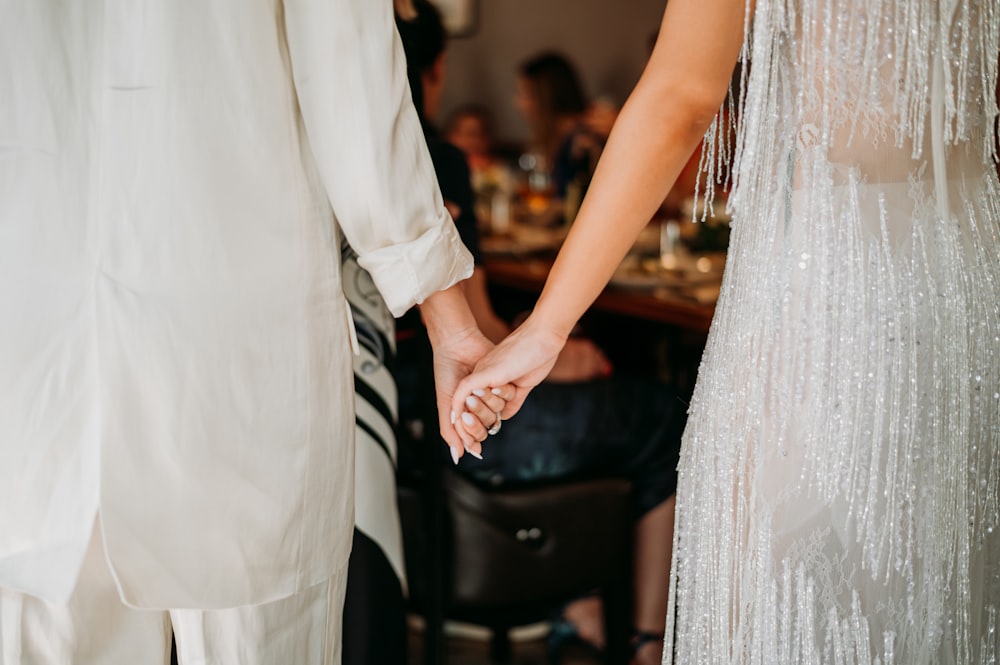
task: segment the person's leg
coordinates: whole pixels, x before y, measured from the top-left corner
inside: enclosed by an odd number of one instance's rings
[[[603,604],[600,596],[595,594],[577,599],[568,603],[562,610],[562,617],[570,623],[579,639],[599,650],[603,650],[606,645],[606,634],[603,615]]]
[[[343,665],[350,665],[404,665],[406,661],[406,625],[404,597],[400,581],[383,552],[374,541],[356,529],[350,560],[343,623]]]
[[[666,615],[674,518],[675,496],[649,511],[638,520],[634,531],[635,548],[634,571],[634,612],[633,665],[657,665],[662,661],[663,633]],[[599,649],[604,649],[606,638],[603,622],[603,607],[599,596],[589,596],[570,603],[563,609],[563,617],[574,627],[579,638]]]
[[[0,664],[9,665],[166,665],[170,651],[170,632],[168,616],[164,611],[130,609],[122,603],[106,562],[99,532],[96,528],[76,586],[66,605],[50,603],[23,593],[0,589]]]
[[[636,382],[629,386],[620,387],[611,406],[615,411],[629,414],[623,417],[623,427],[629,434],[626,453],[622,458],[622,472],[632,481],[635,516],[633,572],[634,615],[633,665],[647,665],[661,661],[672,553],[677,466],[682,435],[686,420],[684,405],[669,386],[655,382]]]
[[[646,513],[638,520],[635,531],[634,586],[634,622],[637,636],[647,636],[642,644],[637,644],[634,659],[635,665],[653,665],[661,662],[663,645],[662,635],[666,616],[673,539],[675,496],[671,497]]]
[[[637,638],[633,663],[637,665],[653,665],[662,662],[663,636],[667,604],[674,519],[675,497],[671,497],[640,517],[635,525],[633,574],[634,606],[633,620]],[[600,597],[589,596],[570,603],[564,608],[563,617],[575,627],[580,638],[600,649],[604,647],[606,638],[603,623],[603,610]]]
[[[338,665],[341,661],[342,610],[347,576],[347,566],[329,580],[283,599],[259,605],[217,610],[171,610],[170,614],[176,638],[178,661],[180,665],[310,665]]]
[[[634,629],[643,642],[636,653],[636,663],[657,662],[665,620],[672,545],[676,468],[685,418],[683,405],[669,386],[650,380],[616,378],[585,384],[539,386],[525,404],[529,416],[519,421],[521,413],[504,427],[496,441],[487,441],[488,450],[496,450],[492,459],[463,461],[465,472],[489,480],[506,482],[613,473],[631,480],[636,525],[634,539]],[[563,613],[581,639],[599,648],[605,643],[602,609],[599,598],[590,597],[568,604]]]

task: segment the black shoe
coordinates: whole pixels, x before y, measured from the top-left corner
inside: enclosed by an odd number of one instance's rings
[[[631,658],[634,659],[640,649],[648,644],[653,643],[658,643],[662,646],[664,639],[664,632],[657,633],[646,631],[635,630],[629,641],[629,649]]]
[[[549,661],[552,665],[557,665],[565,652],[571,649],[579,653],[584,653],[599,659],[603,652],[592,643],[580,637],[575,626],[563,617],[559,616],[551,622],[551,626],[547,641],[547,649]]]

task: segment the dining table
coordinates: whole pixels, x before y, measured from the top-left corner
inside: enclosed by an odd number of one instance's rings
[[[709,330],[721,284],[725,255],[720,251],[696,253],[679,246],[668,255],[661,254],[658,240],[661,234],[659,224],[652,224],[637,240],[632,252],[625,258],[607,286],[593,304],[591,310],[629,317],[668,326],[695,334],[705,334]],[[482,239],[484,267],[490,284],[536,295],[541,291],[566,232],[565,227],[539,228],[514,224],[503,234],[485,234]]]

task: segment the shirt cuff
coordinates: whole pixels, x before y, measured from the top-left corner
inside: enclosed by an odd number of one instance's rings
[[[443,290],[471,276],[473,269],[472,256],[463,244],[451,219],[445,216],[440,223],[434,225],[415,240],[382,248],[359,257],[358,263],[368,271],[393,316],[399,317],[412,307],[438,291]]]

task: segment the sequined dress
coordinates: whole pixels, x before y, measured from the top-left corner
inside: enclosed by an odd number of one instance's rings
[[[1000,4],[997,0],[759,0],[748,24],[742,91],[729,114],[740,118],[735,141],[705,141],[719,148],[705,165],[734,163],[730,209],[734,216],[727,273],[691,407],[681,458],[666,664],[977,664],[998,662],[1000,635],[1000,192],[994,160]]]

